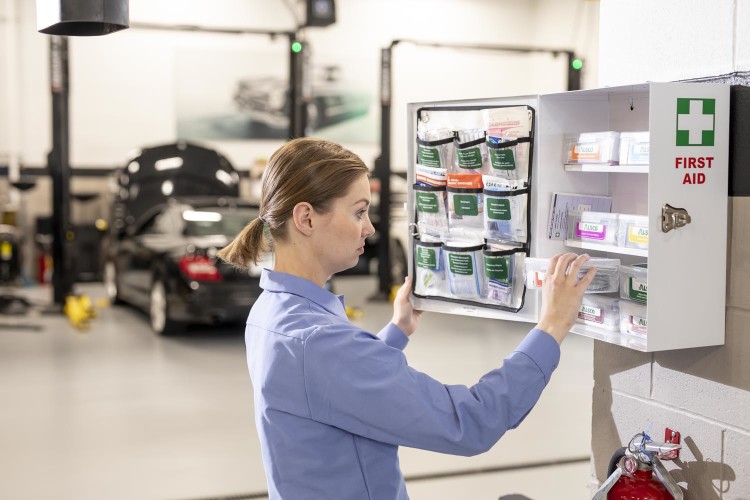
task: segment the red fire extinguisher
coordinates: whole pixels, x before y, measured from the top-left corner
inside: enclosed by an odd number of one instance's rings
[[[608,468],[608,477],[591,500],[683,500],[683,492],[663,465],[661,460],[673,460],[678,458],[681,446],[679,442],[680,434],[670,429],[666,429],[665,443],[659,444],[654,442],[645,432],[635,435],[630,441],[627,447],[620,448],[613,455]]]

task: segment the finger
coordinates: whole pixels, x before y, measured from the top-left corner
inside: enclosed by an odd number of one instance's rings
[[[588,254],[583,254],[578,256],[574,259],[570,265],[570,268],[567,274],[568,278],[573,282],[577,281],[580,270],[584,263],[588,261],[590,257]]]
[[[548,266],[547,273],[545,277],[545,281],[549,276],[553,275],[557,265],[558,261],[562,254],[557,254],[552,257]]]
[[[401,301],[408,300],[408,296],[411,290],[411,277],[407,276],[404,282],[397,292],[397,299]]]
[[[568,269],[572,261],[577,258],[577,254],[573,253],[567,253],[562,255],[558,261],[556,270],[555,271],[555,276],[557,280],[563,280],[566,278]]]
[[[579,280],[576,286],[581,286],[579,287],[587,288],[594,278],[596,274],[597,269],[593,267],[588,269],[587,273]]]

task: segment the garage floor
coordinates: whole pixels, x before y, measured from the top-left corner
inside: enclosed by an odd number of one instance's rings
[[[157,338],[150,332],[145,316],[127,307],[101,308],[88,333],[75,330],[64,316],[0,316],[0,498],[73,500],[265,498],[266,485],[253,423],[251,387],[245,366],[243,325],[192,329],[177,337]],[[515,493],[536,500],[589,498],[592,367],[592,340],[570,335],[563,346],[562,362],[537,406],[520,428],[510,432],[488,453],[474,458],[453,457],[411,449],[401,449],[401,461],[411,499],[494,499]],[[427,313],[406,351],[411,365],[446,383],[472,384],[503,360],[524,335],[530,325]],[[358,322],[375,332],[390,318],[390,304],[366,301],[376,287],[374,278],[346,277],[335,280],[336,292],[345,294],[349,305],[362,306],[366,315]],[[33,288],[20,291],[47,304],[53,295],[49,288]],[[96,299],[105,296],[101,284],[78,285],[77,291]]]

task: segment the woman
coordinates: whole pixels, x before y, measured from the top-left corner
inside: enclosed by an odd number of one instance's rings
[[[574,322],[585,289],[595,274],[592,269],[578,282],[578,269],[589,257],[567,254],[553,257],[544,286],[541,321],[504,361],[502,367],[487,373],[474,387],[447,386],[409,367],[402,351],[418,325],[421,313],[412,309],[409,300],[410,280],[406,281],[396,296],[392,321],[376,336],[349,323],[342,299],[322,288],[332,274],[353,267],[364,250],[365,239],[375,231],[368,217],[370,194],[367,168],[358,156],[334,143],[307,138],[292,140],[273,154],[263,175],[260,214],[219,256],[240,268],[257,261],[272,241],[275,255],[274,270],[263,269],[260,285],[264,290],[250,312],[246,328],[247,359],[254,390],[255,415],[271,499],[408,499],[397,455],[399,445],[469,456],[487,451],[507,430],[518,425],[536,402],[559,360],[559,346]]]

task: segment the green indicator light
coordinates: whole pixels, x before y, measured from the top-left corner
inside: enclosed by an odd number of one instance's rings
[[[579,70],[581,69],[583,65],[583,61],[580,59],[574,59],[572,62],[572,66],[575,70]]]
[[[294,41],[291,46],[291,50],[295,53],[300,53],[302,50],[302,43],[298,41]]]

